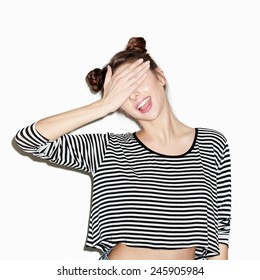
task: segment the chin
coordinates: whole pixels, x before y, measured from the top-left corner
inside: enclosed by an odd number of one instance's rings
[[[154,113],[156,112],[152,113],[145,114],[142,116],[140,118],[140,115],[138,119],[137,117],[137,120],[144,121],[153,121],[157,119],[158,119],[159,115],[159,113]]]

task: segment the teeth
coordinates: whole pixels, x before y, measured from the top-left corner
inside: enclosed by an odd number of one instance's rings
[[[150,99],[150,97],[148,97],[142,101],[138,106],[138,110],[147,103]]]

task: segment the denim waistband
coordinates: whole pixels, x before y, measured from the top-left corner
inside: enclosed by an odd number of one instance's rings
[[[112,248],[105,250],[100,257],[99,260],[109,260],[108,256],[113,249],[113,246]]]

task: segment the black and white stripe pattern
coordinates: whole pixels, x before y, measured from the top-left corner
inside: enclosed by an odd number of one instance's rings
[[[37,156],[68,167],[80,169],[93,174],[93,193],[88,236],[86,246],[107,250],[119,242],[132,246],[166,249],[186,248],[196,246],[196,259],[202,259],[219,254],[219,243],[228,244],[230,225],[231,199],[231,183],[229,147],[225,138],[220,132],[211,129],[201,128],[196,128],[196,136],[192,146],[185,154],[177,156],[167,156],[152,151],[139,141],[134,133],[118,134],[109,133],[105,134],[98,134],[64,135],[55,141],[49,141],[39,134],[34,124],[19,131],[16,136],[16,141],[24,150]]]

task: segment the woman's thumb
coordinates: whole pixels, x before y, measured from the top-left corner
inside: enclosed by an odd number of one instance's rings
[[[112,70],[110,65],[107,65],[107,70],[104,83],[104,88],[105,88],[107,84],[111,81],[112,75]]]

